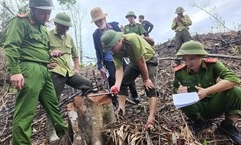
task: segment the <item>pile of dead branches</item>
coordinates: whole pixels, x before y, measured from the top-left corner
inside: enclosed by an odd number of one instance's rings
[[[186,144],[191,145],[197,144],[232,145],[232,142],[224,135],[217,130],[217,127],[222,119],[222,117],[212,120],[210,120],[209,127],[198,134],[199,135],[194,136],[188,127],[185,115],[174,107],[172,97],[172,83],[174,78],[173,67],[173,60],[175,57],[175,42],[171,40],[159,45],[155,47],[159,56],[158,74],[156,77],[157,82],[156,85],[159,91],[159,106],[157,111],[155,125],[151,130],[146,131],[143,127],[148,115],[148,100],[144,93],[141,79],[139,77],[136,81],[138,92],[142,99],[141,103],[137,105],[132,103],[131,98],[127,101],[126,112],[125,116],[117,116],[118,121],[107,125],[103,130],[105,138],[105,145],[156,145],[175,144],[182,145]],[[194,40],[198,40],[204,43],[205,47],[210,53],[231,55],[231,51],[234,47],[240,50],[240,40],[238,32],[231,32],[233,33],[217,34],[197,35],[193,37]],[[14,91],[10,90],[5,96],[0,98],[0,144],[5,145],[10,144],[11,136],[11,126],[13,114],[15,96]],[[47,131],[46,120],[46,115],[44,110],[39,104],[37,111],[36,119],[34,121],[32,125],[33,138],[33,144],[39,145],[40,144],[45,145]],[[236,72],[241,78],[241,60],[230,57],[223,57],[215,56],[217,57],[232,70]],[[83,75],[91,79],[93,67],[89,67],[83,71]],[[67,87],[63,95],[63,99],[76,91]],[[67,120],[65,108],[62,106],[62,112],[66,120]],[[236,124],[241,131],[241,120]],[[239,58],[241,53],[234,53],[235,57]]]

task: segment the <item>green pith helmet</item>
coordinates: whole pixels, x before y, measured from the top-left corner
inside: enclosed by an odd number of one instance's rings
[[[72,26],[70,17],[65,13],[58,13],[55,17],[54,19],[53,17],[53,21],[56,23],[66,26],[71,27]]]
[[[109,30],[105,32],[104,33],[101,38],[102,48],[103,46],[103,52],[107,52],[109,51],[116,45],[123,35],[123,33],[121,32],[117,32],[113,30]]]
[[[133,11],[129,11],[126,16],[127,19],[129,16],[133,16],[136,20],[136,16],[134,12]]]
[[[176,55],[176,56],[191,55],[208,55],[208,53],[204,50],[204,46],[199,42],[191,40],[192,41],[188,41],[183,44],[182,45],[180,49],[178,51]]]
[[[176,13],[177,14],[185,12],[184,11],[183,7],[177,7],[176,10],[175,14]]]
[[[46,10],[52,10],[54,8],[53,1],[51,0],[29,0],[29,7],[32,8],[36,8]]]

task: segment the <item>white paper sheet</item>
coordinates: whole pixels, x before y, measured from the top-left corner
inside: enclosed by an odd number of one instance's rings
[[[186,106],[191,105],[199,101],[199,98],[197,93],[195,92],[192,92],[188,93],[183,93],[175,94],[171,95],[173,96],[173,101],[176,108],[181,108]]]

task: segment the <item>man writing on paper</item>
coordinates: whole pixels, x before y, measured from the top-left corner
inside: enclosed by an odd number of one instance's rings
[[[185,64],[180,65],[174,68],[175,73],[174,88],[174,93],[197,92],[200,100],[196,103],[192,105],[181,108],[181,109],[191,121],[190,126],[194,133],[196,134],[207,125],[205,122],[206,120],[218,117],[224,113],[225,113],[225,120],[222,121],[219,127],[219,129],[228,134],[234,143],[241,144],[241,135],[233,124],[237,119],[238,116],[241,115],[241,88],[236,86],[240,81],[237,75],[226,67],[219,61],[213,58],[202,58],[208,54],[201,43],[194,41],[188,41],[183,44],[179,50],[176,55],[182,57]],[[220,78],[221,80],[217,82],[217,78]]]

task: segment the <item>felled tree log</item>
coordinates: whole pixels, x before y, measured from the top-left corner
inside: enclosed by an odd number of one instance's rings
[[[102,130],[105,124],[111,123],[115,121],[116,120],[113,108],[111,101],[111,99],[108,95],[108,94],[103,91],[98,91],[97,93],[93,94],[89,94],[86,98],[78,96],[74,98],[74,102],[67,105],[68,117],[70,125],[69,126],[71,129],[73,133],[71,136],[65,137],[61,141],[60,145],[66,145],[68,141],[67,140],[71,141],[72,145],[104,145],[103,140],[103,135]]]

